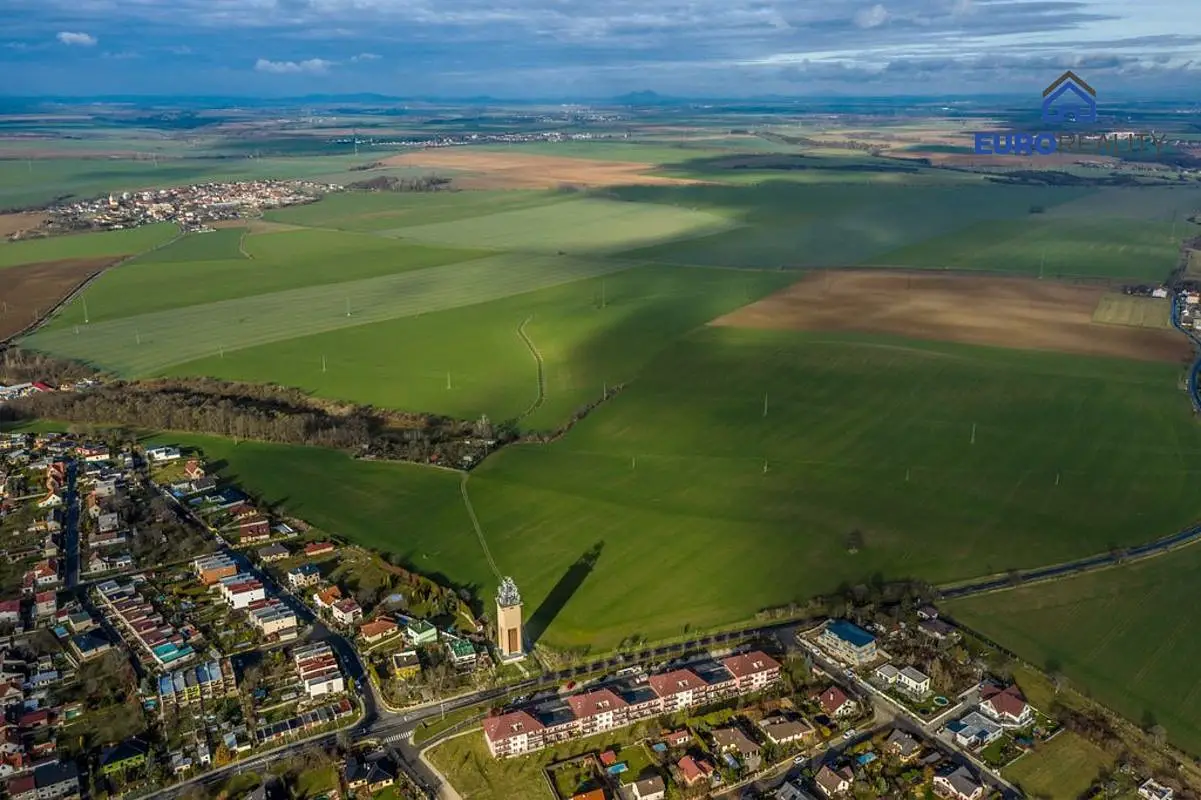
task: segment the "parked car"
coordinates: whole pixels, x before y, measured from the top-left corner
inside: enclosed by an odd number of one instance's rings
[[[843,738],[848,740],[856,736],[858,732],[855,728],[849,729],[843,733]]]

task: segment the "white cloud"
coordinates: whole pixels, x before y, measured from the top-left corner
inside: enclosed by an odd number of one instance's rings
[[[350,60],[353,62],[360,62],[380,60],[383,57],[375,53],[365,52],[352,57]]]
[[[77,45],[82,46],[94,46],[98,43],[97,39],[88,33],[63,31],[58,33],[56,38],[60,42],[69,46]]]
[[[261,58],[255,64],[256,71],[278,74],[298,74],[302,73],[313,74],[323,74],[332,66],[333,62],[317,58],[300,61],[273,61]]]
[[[865,29],[875,28],[885,23],[889,17],[889,13],[885,7],[881,4],[877,4],[871,7],[859,10],[854,17],[855,26]]]

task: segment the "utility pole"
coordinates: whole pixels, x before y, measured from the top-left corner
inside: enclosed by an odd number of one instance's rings
[[[351,309],[350,300],[348,296],[346,299],[346,316],[349,317],[351,316]]]
[[[765,418],[768,412],[768,394],[765,390],[763,408],[763,412],[762,416]]]
[[[977,424],[973,423],[971,434],[971,439],[969,443],[974,444],[976,440],[976,425]]]
[[[86,301],[86,297],[81,297],[83,308],[85,320],[84,321],[86,325],[89,321],[89,314]]]
[[[322,371],[324,374],[327,370],[326,358],[323,354],[322,359]]]

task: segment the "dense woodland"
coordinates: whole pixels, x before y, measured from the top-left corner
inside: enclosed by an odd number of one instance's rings
[[[40,381],[56,386],[68,382],[97,377],[98,373],[94,368],[80,362],[60,359],[40,353],[25,350],[15,347],[4,348],[0,364],[0,383],[8,385],[27,382]]]

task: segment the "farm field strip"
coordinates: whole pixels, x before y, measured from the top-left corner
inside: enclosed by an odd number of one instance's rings
[[[731,227],[732,220],[709,212],[665,206],[596,199],[578,199],[530,209],[511,210],[474,218],[467,222],[446,222],[384,231],[380,234],[419,241],[501,249],[544,251],[568,251],[574,253],[607,253],[655,243],[710,234]]]
[[[23,342],[30,348],[92,363],[125,376],[148,375],[175,364],[230,351],[311,334],[475,304],[627,269],[632,265],[618,261],[586,260],[551,256],[503,255],[351,282],[284,291],[132,316],[89,325],[40,331]]]

